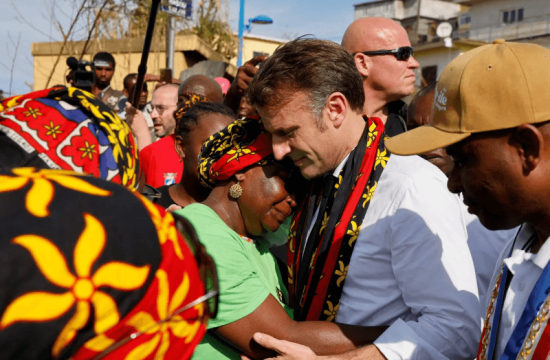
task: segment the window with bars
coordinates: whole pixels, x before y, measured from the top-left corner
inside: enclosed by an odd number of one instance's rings
[[[503,11],[502,16],[502,24],[507,25],[522,22],[524,19],[524,8],[517,8],[519,9],[514,9]]]

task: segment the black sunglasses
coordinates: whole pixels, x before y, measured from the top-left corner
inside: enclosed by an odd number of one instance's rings
[[[398,61],[407,61],[410,57],[414,55],[414,51],[413,47],[407,46],[403,47],[401,47],[396,49],[390,50],[384,50],[370,51],[353,53],[353,57],[354,56],[359,53],[366,55],[372,56],[375,55],[394,55]]]

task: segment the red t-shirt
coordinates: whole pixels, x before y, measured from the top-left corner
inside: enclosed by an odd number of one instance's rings
[[[157,188],[164,185],[170,185],[179,182],[181,178],[183,169],[183,165],[175,149],[175,135],[169,135],[149,145],[140,151],[140,164],[144,174],[146,183],[151,186]]]

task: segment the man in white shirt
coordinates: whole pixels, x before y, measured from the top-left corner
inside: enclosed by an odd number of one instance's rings
[[[289,291],[296,320],[324,320],[364,326],[389,326],[373,344],[355,352],[365,359],[451,359],[473,358],[479,336],[479,303],[473,263],[466,242],[467,236],[458,198],[447,191],[445,176],[437,169],[418,157],[403,157],[389,154],[385,148],[384,125],[380,119],[362,117],[364,97],[363,83],[351,55],[339,46],[327,41],[300,38],[284,45],[273,54],[257,72],[248,89],[251,104],[256,107],[267,130],[273,134],[273,148],[276,159],[290,158],[306,178],[313,179],[311,193],[293,219],[289,239]]]
[[[466,224],[468,236],[468,245],[470,249],[475,269],[480,301],[480,317],[483,321],[486,311],[486,294],[499,256],[503,249],[515,235],[518,229],[501,230],[493,231],[486,229],[475,215],[468,213],[467,208],[463,203],[461,198],[461,208]],[[419,91],[411,101],[409,107],[407,118],[407,129],[412,130],[421,126],[429,124],[433,121],[432,110],[436,84],[434,83]],[[446,152],[444,148],[439,148],[419,155],[424,159],[436,166],[448,177],[453,168],[453,163],[451,158]]]
[[[439,79],[435,95],[433,124],[424,126],[385,142],[392,152],[405,155],[423,153],[443,146],[454,161],[454,167],[449,176],[448,187],[450,191],[462,194],[469,212],[476,215],[484,226],[492,230],[509,229],[523,224],[519,234],[503,251],[494,273],[487,297],[487,312],[479,348],[478,359],[547,359],[550,352],[550,329],[547,325],[550,309],[550,245],[547,240],[550,234],[550,194],[548,190],[548,175],[550,171],[550,90],[548,83],[550,76],[550,50],[534,44],[507,43],[503,40],[496,40],[494,44],[483,46],[462,55],[448,65]]]

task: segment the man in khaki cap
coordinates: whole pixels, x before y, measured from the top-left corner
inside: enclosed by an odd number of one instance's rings
[[[494,274],[487,299],[487,313],[477,359],[499,359],[524,358],[528,355],[546,359],[550,348],[550,327],[546,327],[550,305],[550,242],[545,241],[550,237],[550,193],[548,189],[550,170],[550,50],[531,44],[507,43],[498,39],[495,44],[482,46],[459,57],[448,65],[438,82],[434,104],[434,124],[421,127],[387,141],[386,146],[395,154],[408,155],[421,153],[445,146],[455,165],[449,176],[448,187],[452,193],[462,193],[469,212],[477,215],[483,225],[492,230],[507,229],[522,225],[518,234],[503,251]]]
[[[484,226],[490,229],[509,229],[521,225],[521,229],[503,251],[490,284],[487,299],[487,311],[477,359],[547,359],[550,347],[550,328],[547,324],[550,314],[550,242],[545,241],[550,237],[550,192],[548,188],[550,171],[550,50],[531,44],[508,43],[497,41],[463,54],[448,65],[439,79],[436,91],[433,123],[386,140],[386,147],[395,154],[408,155],[424,153],[444,146],[454,162],[454,168],[449,175],[448,188],[455,193],[462,193],[469,212],[477,215]],[[256,334],[254,338],[262,345],[275,350],[282,355],[276,359],[317,359],[310,349],[300,345],[278,340],[263,334]],[[366,347],[329,359],[369,359],[365,354]]]

